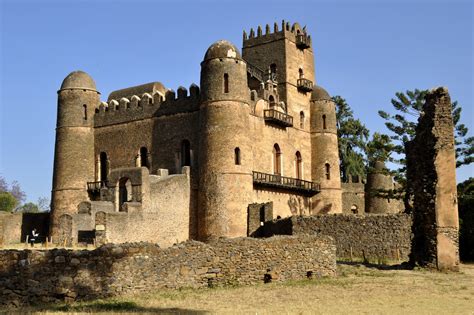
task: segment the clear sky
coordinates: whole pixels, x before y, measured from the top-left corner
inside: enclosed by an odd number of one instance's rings
[[[0,66],[0,172],[8,181],[18,180],[32,202],[43,196],[50,197],[56,121],[57,92],[64,77],[73,70],[84,70],[93,77],[104,101],[112,90],[159,80],[167,87],[175,90],[181,85],[187,87],[194,82],[199,84],[200,63],[208,46],[218,39],[226,39],[241,47],[243,30],[284,20],[306,26],[312,38],[315,57],[317,83],[327,89],[331,95],[340,95],[347,99],[355,114],[373,131],[386,131],[382,119],[377,116],[377,109],[391,110],[390,100],[396,92],[415,88],[424,89],[442,85],[447,86],[454,101],[458,100],[463,108],[462,120],[470,129],[470,134],[474,135],[473,112],[473,1],[351,1],[316,2],[311,1],[148,1],[15,1],[0,0],[1,35]],[[458,169],[458,182],[474,175],[474,165]]]

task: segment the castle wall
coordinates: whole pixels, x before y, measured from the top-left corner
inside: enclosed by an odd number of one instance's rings
[[[23,213],[6,213],[0,212],[0,246],[12,244],[16,244],[21,242],[22,221]]]
[[[184,241],[190,238],[190,213],[193,209],[191,202],[190,175],[189,167],[183,168],[184,174],[159,177],[155,175],[148,175],[146,168],[134,169],[141,170],[142,176],[147,178],[137,179],[132,178],[132,186],[137,181],[142,183],[141,193],[145,196],[140,200],[133,200],[125,204],[127,211],[121,212],[105,212],[95,213],[95,229],[100,230],[97,235],[98,243],[104,243],[109,242],[118,243],[146,241],[156,243],[164,247],[170,246],[175,243]],[[119,169],[114,172],[117,172],[128,169]],[[145,202],[145,197],[150,200]]]
[[[273,147],[276,142],[281,150],[281,164],[282,176],[296,178],[296,151],[300,152],[303,160],[302,173],[302,179],[311,181],[311,154],[310,137],[309,132],[296,128],[279,128],[266,123],[263,118],[254,115],[250,115],[250,124],[252,128],[251,134],[253,135],[252,144],[252,170],[265,173],[274,174],[274,168]],[[303,196],[297,193],[287,192],[279,190],[273,190],[265,188],[254,187],[253,191],[252,202],[261,203],[272,201],[274,219],[278,216],[285,217],[295,214],[311,214],[311,206],[310,197]]]
[[[55,250],[51,251],[20,251],[16,250],[0,251],[0,304],[3,308],[55,302],[92,299],[132,294],[169,287],[178,288],[194,287],[198,288],[231,285],[244,285],[260,283],[266,281],[278,282],[336,275],[336,249],[333,238],[327,237],[304,236],[294,237],[287,236],[264,239],[239,238],[235,239],[222,239],[206,244],[194,241],[189,241],[163,250],[155,245],[142,243],[115,245],[109,244],[92,251]]]
[[[260,233],[267,236],[282,234],[287,235],[327,235],[332,237],[336,240],[337,254],[337,259],[363,259],[373,262],[381,263],[387,260],[408,261],[411,248],[411,242],[412,236],[411,229],[412,221],[411,216],[404,214],[355,215],[337,214],[331,215],[296,216],[271,222],[266,222]]]
[[[354,213],[353,210],[357,210],[357,214],[365,214],[365,188],[363,183],[355,183],[351,182],[349,183],[341,183],[342,193],[342,212],[348,214]]]

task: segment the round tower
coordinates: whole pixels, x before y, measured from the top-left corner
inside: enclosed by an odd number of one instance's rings
[[[198,238],[205,241],[217,237],[229,237],[246,236],[247,230],[247,207],[250,200],[253,187],[251,167],[252,156],[251,141],[249,130],[249,96],[246,64],[236,47],[228,41],[218,41],[209,47],[201,64],[200,144],[199,149],[199,205]]]
[[[51,234],[55,239],[61,231],[60,217],[66,214],[75,214],[79,203],[88,199],[87,182],[94,180],[95,169],[94,160],[94,119],[95,109],[100,101],[100,95],[93,80],[87,73],[80,71],[74,71],[65,78],[58,92],[58,105],[55,150],[53,175],[51,221]]]
[[[336,117],[336,111],[335,104],[327,92],[322,88],[315,85],[312,92],[310,104],[310,111],[311,127],[310,125],[312,155],[311,166],[312,180],[320,185],[320,193],[316,194],[312,199],[312,213],[342,213],[342,197],[340,173]]]
[[[388,198],[383,198],[377,195],[377,191],[382,191],[393,190],[394,188],[393,180],[391,175],[387,173],[387,169],[383,161],[377,161],[371,166],[373,166],[367,175],[367,181],[365,189],[366,207],[366,213],[386,213],[397,212],[397,208],[396,206],[400,203],[396,200],[392,200]]]

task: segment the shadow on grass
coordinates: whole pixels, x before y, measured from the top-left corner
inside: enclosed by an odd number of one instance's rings
[[[363,266],[367,268],[370,268],[380,270],[413,270],[414,268],[412,265],[407,262],[405,262],[398,264],[376,264],[368,262],[356,262],[337,260],[337,264],[341,265],[356,266]]]
[[[40,307],[32,309],[24,310],[25,313],[34,312],[47,312],[45,313],[54,312],[86,312],[88,313],[93,312],[128,313],[142,313],[165,314],[189,314],[196,315],[207,314],[208,312],[200,310],[196,310],[179,308],[171,308],[147,307],[141,306],[134,302],[128,301],[113,301],[95,300],[97,301],[83,302],[79,302],[71,304],[59,305],[52,305],[44,307]]]

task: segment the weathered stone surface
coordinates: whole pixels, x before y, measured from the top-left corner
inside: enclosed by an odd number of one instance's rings
[[[262,233],[267,236],[280,234],[289,235],[329,235],[335,239],[337,248],[337,257],[340,259],[348,259],[352,258],[363,259],[368,259],[372,261],[394,260],[403,261],[408,261],[411,248],[411,238],[412,234],[411,227],[412,221],[410,215],[404,214],[385,214],[363,215],[333,214],[335,215],[295,216],[266,223]]]
[[[412,142],[408,143],[406,148],[407,158],[407,199],[413,201],[413,234],[414,232],[412,259],[413,263],[441,270],[459,270],[459,247],[458,232],[459,228],[456,181],[456,163],[451,101],[447,88],[440,87],[430,90],[426,97],[426,101],[416,129],[416,135]]]
[[[69,301],[112,296],[145,291],[167,287],[171,288],[221,286],[232,284],[247,284],[263,282],[266,274],[270,274],[273,281],[307,278],[309,270],[315,276],[334,276],[336,271],[336,248],[333,238],[325,236],[302,236],[279,236],[266,239],[239,238],[233,239],[218,239],[207,244],[195,241],[189,241],[164,249],[150,243],[133,243],[117,245],[108,244],[92,251],[54,250],[44,252],[45,261],[34,260],[27,266],[18,265],[19,259],[29,259],[37,251],[0,250],[0,306],[17,306],[42,302]],[[70,261],[70,264],[62,263],[51,264],[52,261]],[[80,255],[81,264],[75,264]],[[122,254],[110,255],[118,252]]]

